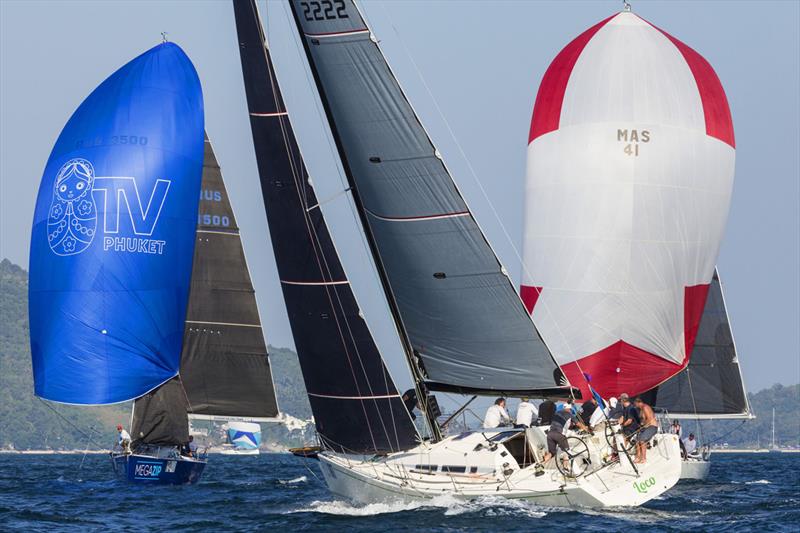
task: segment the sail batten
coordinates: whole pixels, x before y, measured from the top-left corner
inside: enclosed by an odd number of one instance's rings
[[[511,283],[395,77],[353,1],[339,2],[341,8],[323,21],[307,14],[302,1],[291,1],[292,10],[353,196],[362,224],[412,369],[416,366],[425,379],[458,387],[494,391],[509,389],[539,390],[556,387],[552,377],[556,365],[535,329]]]
[[[284,105],[254,1],[233,1],[241,60],[256,158],[271,239],[289,320],[318,435],[325,445],[338,450],[359,453],[388,452],[409,449],[415,445],[417,434],[357,304],[320,209],[310,209],[319,203],[312,187]]]

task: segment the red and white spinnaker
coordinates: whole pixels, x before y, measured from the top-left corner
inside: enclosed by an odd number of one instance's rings
[[[591,385],[605,396],[640,393],[668,379],[688,364],[728,215],[734,175],[735,145],[731,115],[723,87],[709,63],[691,48],[631,12],[622,12],[594,25],[571,42],[556,56],[544,75],[535,102],[529,138],[525,214],[522,297],[538,329],[572,384],[586,389],[584,374],[591,376]]]

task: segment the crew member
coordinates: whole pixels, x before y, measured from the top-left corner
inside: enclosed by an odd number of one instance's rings
[[[567,406],[558,410],[553,416],[547,435],[547,444],[548,450],[543,459],[545,463],[555,456],[558,446],[565,452],[569,450],[569,444],[564,432],[570,428],[573,423],[580,428],[585,430],[586,428],[582,421],[577,417],[572,414],[569,404]]]
[[[416,420],[416,415],[413,413],[414,409],[418,407],[417,396],[416,390],[412,388],[406,391],[402,396],[402,400],[412,420]]]
[[[510,425],[511,419],[505,408],[506,402],[505,398],[500,397],[496,400],[494,404],[487,409],[484,421],[484,427],[489,429],[496,428],[502,425]]]
[[[556,410],[556,406],[554,402],[549,399],[545,399],[539,406],[538,410],[539,418],[539,425],[549,425],[551,422]]]
[[[523,427],[531,427],[533,423],[538,417],[538,412],[535,406],[531,403],[527,397],[522,397],[516,413],[515,425]]]
[[[694,454],[697,448],[697,441],[694,434],[690,433],[688,438],[683,440],[684,447],[686,451],[687,456]]]
[[[639,413],[637,409],[630,400],[628,394],[624,393],[620,395],[620,401],[623,407],[623,414],[621,420],[624,435],[628,438],[639,430],[641,423]]]
[[[123,427],[121,424],[118,424],[116,428],[118,432],[118,438],[117,447],[121,449],[125,453],[129,453],[130,449],[131,438],[129,434]]]
[[[594,397],[589,397],[582,405],[580,416],[581,420],[587,426],[591,426],[590,421],[593,414],[597,410],[598,406]]]
[[[658,430],[658,424],[653,410],[649,405],[645,403],[641,397],[637,397],[634,402],[639,413],[641,422],[641,428],[636,440],[636,458],[635,462],[640,463],[646,463],[647,444],[656,434]]]

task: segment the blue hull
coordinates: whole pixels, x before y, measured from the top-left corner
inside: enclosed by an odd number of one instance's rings
[[[151,456],[131,454],[132,455],[112,455],[115,474],[131,483],[162,484],[180,485],[196,483],[200,479],[207,461],[182,458],[160,458]]]

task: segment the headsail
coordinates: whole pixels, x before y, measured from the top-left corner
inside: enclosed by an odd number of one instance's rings
[[[553,389],[556,364],[537,333],[511,283],[461,195],[442,160],[401,89],[357,7],[351,0],[336,1],[334,8],[318,15],[310,2],[291,1],[292,9],[365,231],[397,325],[412,365],[420,366],[430,388],[485,393],[517,390],[529,395]]]
[[[202,186],[197,222],[196,242],[180,373],[190,404],[190,413],[193,418],[256,420],[273,419],[279,415],[267,351],[255,296],[246,261],[237,223],[211,142],[206,137]]]
[[[584,373],[591,376],[592,386],[605,396],[641,393],[681,371],[688,364],[725,227],[732,190],[735,153],[732,119],[723,87],[709,63],[691,48],[630,12],[621,12],[595,25],[564,47],[545,72],[535,102],[529,138],[522,294],[538,328],[573,386],[585,386]]]
[[[689,363],[686,369],[654,388],[642,394],[646,402],[655,407],[666,410],[670,416],[685,418],[752,418],[752,414],[746,394],[718,272],[715,269]]]
[[[291,327],[318,434],[325,444],[338,450],[362,453],[393,451],[411,448],[415,445],[416,432],[359,309],[320,210],[286,112],[254,1],[233,1],[245,85],[261,185],[273,247]]]
[[[140,444],[158,446],[179,446],[187,443],[189,435],[189,426],[187,414],[188,406],[185,392],[177,376],[159,387],[136,400],[134,406],[130,433],[133,440],[134,449]]]
[[[198,76],[191,62],[177,45],[163,42],[120,68],[93,91],[74,113],[62,131],[48,160],[38,195],[31,239],[29,299],[32,356],[36,395],[49,400],[79,404],[106,404],[133,399],[169,380],[178,373],[190,278],[203,154],[203,100]]]

